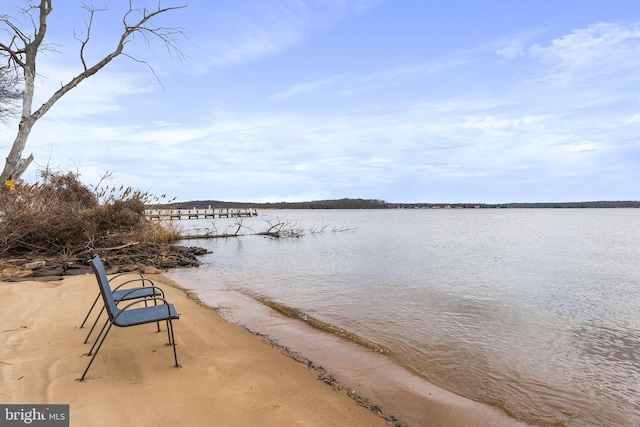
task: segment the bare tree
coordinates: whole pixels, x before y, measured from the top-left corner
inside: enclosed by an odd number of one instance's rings
[[[50,110],[57,101],[83,81],[95,74],[113,60],[121,55],[143,63],[153,70],[146,62],[139,60],[126,51],[128,44],[138,36],[143,38],[146,43],[155,38],[160,40],[169,50],[181,54],[176,44],[176,36],[183,34],[180,29],[155,25],[154,21],[160,15],[187,6],[162,7],[159,0],[156,9],[137,8],[134,0],[129,0],[129,7],[122,19],[123,28],[116,41],[112,51],[92,65],[88,64],[85,52],[90,42],[93,20],[96,13],[106,9],[98,9],[83,3],[82,6],[88,14],[84,36],[74,36],[80,45],[79,50],[79,58],[82,65],[82,71],[52,94],[46,102],[33,112],[34,88],[38,53],[47,47],[44,43],[47,27],[47,20],[52,11],[52,0],[30,0],[21,12],[28,17],[33,27],[28,30],[20,28],[17,20],[8,15],[0,15],[0,26],[9,40],[5,42],[0,42],[0,56],[6,60],[8,66],[23,76],[24,90],[22,94],[22,108],[18,130],[0,177],[0,183],[9,177],[17,179],[23,174],[33,159],[32,153],[27,158],[22,157],[30,133],[35,123]]]

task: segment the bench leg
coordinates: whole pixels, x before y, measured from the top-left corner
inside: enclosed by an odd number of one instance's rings
[[[80,328],[83,328],[91,313],[94,308],[100,297],[100,294],[98,294],[92,305],[85,318],[80,326]]]
[[[113,323],[109,322],[109,326],[103,336],[101,330],[101,335],[98,336],[100,342],[99,343],[88,364],[79,381],[83,381],[87,373],[95,358],[106,338],[110,330]],[[96,342],[97,344],[98,340],[97,338]],[[103,326],[103,330],[104,332],[104,328]],[[105,326],[107,326],[106,323]],[[95,347],[95,342],[94,345]]]

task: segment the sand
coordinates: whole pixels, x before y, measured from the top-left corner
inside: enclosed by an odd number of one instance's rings
[[[158,334],[154,324],[112,329],[83,382],[78,381],[90,359],[85,355],[91,344],[82,344],[88,329],[79,327],[99,288],[93,275],[83,275],[48,281],[0,282],[0,404],[70,404],[70,426],[204,426],[394,426],[395,415],[403,425],[447,426],[520,425],[494,409],[433,388],[417,400],[400,398],[397,408],[408,416],[409,423],[391,409],[381,404],[382,414],[377,410],[378,402],[361,400],[349,387],[336,387],[303,360],[296,360],[263,338],[225,320],[163,275],[148,276],[165,291],[166,298],[176,306],[181,318],[174,323],[180,368],[174,367],[172,348],[167,345],[166,328]],[[384,367],[390,377],[380,389],[393,390],[397,374]],[[376,384],[368,387],[376,394]]]
[[[162,283],[162,277],[151,276],[165,291],[167,297],[178,309],[181,318],[174,323],[180,368],[174,368],[171,347],[166,345],[167,332],[157,333],[154,324],[125,328],[113,328],[83,382],[78,380],[90,358],[84,355],[90,346],[83,343],[87,330],[78,328],[98,289],[93,275],[83,275],[50,282],[0,282],[0,404],[70,404],[70,426],[207,426],[384,426],[389,424],[369,410],[360,406],[344,393],[336,391],[317,379],[317,373],[287,356],[258,337],[221,319],[215,312],[188,298],[183,291]]]

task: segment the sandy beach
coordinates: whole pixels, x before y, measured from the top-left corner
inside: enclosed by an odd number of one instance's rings
[[[82,275],[49,282],[0,282],[0,404],[70,404],[70,426],[128,425],[133,426],[200,426],[204,425],[245,426],[253,425],[274,426],[296,425],[307,426],[386,426],[385,421],[347,396],[346,392],[337,392],[317,378],[317,373],[283,354],[258,337],[221,319],[215,312],[188,298],[184,291],[162,282],[162,276],[150,276],[164,289],[168,300],[175,304],[182,318],[174,322],[180,368],[174,368],[171,348],[166,344],[166,333],[157,333],[154,325],[112,329],[85,380],[77,381],[89,360],[84,354],[90,347],[83,343],[87,330],[78,328],[98,289],[93,275]]]
[[[432,386],[424,396],[411,399],[396,396],[396,410],[406,415],[415,412],[409,423],[391,409],[370,400],[364,402],[348,387],[337,387],[304,361],[296,360],[261,337],[227,321],[163,275],[148,276],[165,291],[166,298],[176,306],[181,318],[174,323],[180,368],[174,367],[171,347],[167,345],[165,329],[159,334],[153,324],[127,328],[113,328],[83,382],[77,381],[90,359],[84,355],[91,346],[82,343],[88,330],[78,328],[98,290],[94,275],[80,275],[49,281],[0,282],[0,404],[70,404],[70,426],[132,425],[139,426],[199,426],[203,425],[246,426],[376,426],[395,425],[395,415],[402,425],[449,426],[522,425],[489,407],[456,396]],[[394,389],[393,370],[389,370],[388,391]]]

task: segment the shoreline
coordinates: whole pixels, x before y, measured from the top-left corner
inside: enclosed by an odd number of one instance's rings
[[[147,276],[165,290],[166,298],[176,306],[181,318],[174,323],[180,368],[174,368],[170,347],[166,345],[166,332],[158,334],[154,325],[112,329],[84,381],[77,381],[88,362],[85,355],[90,346],[82,344],[88,329],[79,326],[98,290],[94,275],[66,276],[60,281],[0,282],[0,404],[70,404],[70,425],[76,426],[137,425],[173,426],[224,425],[231,426],[254,425],[276,426],[287,425],[323,426],[328,425],[389,426],[384,419],[358,404],[345,393],[338,392],[317,379],[315,372],[243,329],[222,319],[215,311],[189,297],[187,292],[159,274]]]
[[[366,397],[362,396],[358,394],[346,384],[339,381],[322,366],[316,364],[311,360],[281,344],[277,340],[243,325],[236,324],[224,318],[218,309],[203,302],[194,290],[189,289],[182,286],[172,279],[161,273],[164,283],[177,289],[183,291],[187,298],[202,307],[211,311],[228,323],[236,325],[246,332],[261,339],[267,345],[278,350],[286,357],[306,366],[310,371],[316,375],[316,379],[322,382],[335,391],[345,394],[359,406],[363,407],[384,420],[390,425],[401,425],[400,421],[393,415],[386,413],[377,405]]]
[[[344,337],[318,328],[294,316],[285,316],[282,311],[272,308],[270,304],[233,291],[201,291],[182,287],[178,271],[171,273],[177,277],[168,279],[203,305],[219,313],[223,319],[265,339],[269,343],[283,349],[284,354],[302,362],[321,367],[323,375],[328,374],[327,384],[337,384],[339,390],[346,388],[348,395],[371,408],[390,421],[397,421],[397,425],[418,426],[425,425],[446,427],[451,426],[482,427],[530,426],[515,419],[496,407],[471,400],[441,388],[396,363],[390,355]]]
[[[234,324],[192,291],[163,274],[147,276],[162,288],[181,316],[174,324],[180,369],[174,368],[163,334],[157,334],[153,327],[113,328],[84,382],[77,381],[89,359],[81,355],[90,348],[82,343],[87,330],[78,327],[98,289],[93,275],[67,276],[58,281],[0,282],[0,404],[69,404],[71,425],[201,425],[204,420],[215,425],[325,425],[382,426],[387,425],[478,426],[511,426],[522,425],[494,408],[465,399],[422,382],[415,383],[412,399],[403,394],[389,405],[384,393],[394,391],[400,377],[409,373],[398,367],[390,370],[391,359],[368,350],[361,353],[343,351],[331,345],[310,352],[295,347],[306,339],[287,340]],[[360,368],[350,372],[353,362],[383,375],[366,376]],[[346,361],[345,366],[333,366],[336,360]],[[372,378],[382,379],[383,383],[371,383]],[[294,328],[289,331],[295,336],[299,332]]]

